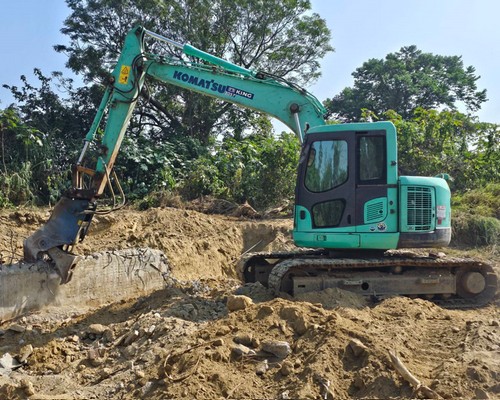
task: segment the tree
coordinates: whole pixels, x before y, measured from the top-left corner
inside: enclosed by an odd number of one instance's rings
[[[332,49],[329,44],[330,34],[325,22],[316,14],[307,14],[311,7],[309,0],[97,0],[66,0],[72,12],[65,22],[62,32],[70,37],[69,46],[55,45],[56,50],[68,54],[68,67],[78,74],[82,74],[87,82],[101,82],[116,60],[121,49],[126,32],[134,25],[139,23],[149,29],[182,43],[189,43],[202,50],[227,59],[246,68],[261,70],[303,84],[309,83],[319,76],[319,59]],[[161,138],[174,135],[186,135],[197,138],[203,143],[208,143],[212,137],[222,133],[232,135],[234,130],[241,131],[250,128],[251,113],[240,113],[238,120],[224,118],[225,114],[236,106],[171,86],[166,87],[150,81],[148,105],[138,108],[135,121],[140,123],[140,131],[145,125],[154,137]],[[176,50],[158,42],[148,50],[155,52],[166,52],[172,56]]]
[[[383,114],[383,118],[391,121],[395,124],[398,134],[398,151],[399,157],[398,164],[401,175],[433,176],[440,173],[448,173],[453,179],[451,186],[453,190],[463,191],[484,186],[491,182],[498,182],[500,178],[500,153],[499,149],[500,137],[500,125],[477,122],[475,118],[466,115],[457,111],[440,111],[417,108],[412,119],[404,119],[392,110]]]
[[[474,112],[480,109],[482,103],[486,101],[486,90],[478,90],[476,83],[480,77],[475,74],[475,69],[471,65],[465,68],[461,56],[443,56],[430,53],[424,53],[413,46],[401,47],[399,52],[389,54],[383,59],[371,59],[366,62],[353,73],[354,81],[354,86],[343,89],[341,93],[331,99],[327,99],[325,103],[330,115],[346,121],[354,121],[359,120],[363,109],[371,110],[378,116],[389,110],[394,110],[405,119],[411,118],[415,110],[419,107],[426,109],[439,109],[445,107],[455,111],[459,104],[463,103],[468,111]]]

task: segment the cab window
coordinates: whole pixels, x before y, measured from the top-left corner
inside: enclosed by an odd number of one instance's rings
[[[312,192],[325,192],[343,184],[348,180],[348,149],[347,142],[343,140],[326,140],[313,142],[310,147],[308,158],[307,167],[305,175],[305,185],[308,190]]]

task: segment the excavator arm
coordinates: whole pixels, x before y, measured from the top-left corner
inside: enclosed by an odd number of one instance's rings
[[[97,200],[102,197],[107,186],[113,195],[116,189],[121,190],[116,176],[112,170],[131,117],[146,79],[150,77],[157,80],[265,113],[281,121],[297,134],[301,142],[308,128],[325,124],[323,117],[326,111],[318,100],[305,90],[290,82],[263,72],[257,72],[244,68],[188,45],[179,43],[138,26],[132,29],[126,36],[122,52],[112,74],[92,125],[85,138],[82,151],[72,171],[72,188],[66,192],[56,205],[48,221],[24,241],[24,259],[29,262],[45,261],[53,266],[61,277],[62,284],[71,280],[72,269],[78,264],[79,257],[71,253],[73,246],[85,238],[93,217],[97,212]],[[183,56],[178,58],[147,53],[144,40],[148,37],[161,41],[182,50]],[[86,167],[90,147],[98,148],[98,155],[93,160],[95,168]],[[102,125],[104,129],[103,136],[96,134]]]

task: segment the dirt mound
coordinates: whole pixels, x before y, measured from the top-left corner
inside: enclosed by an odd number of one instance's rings
[[[500,348],[498,308],[494,304],[479,310],[446,310],[424,299],[391,298],[374,305],[350,293],[332,289],[296,298],[276,298],[260,284],[240,286],[235,271],[236,259],[247,250],[288,250],[292,248],[288,233],[291,228],[290,220],[257,221],[224,216],[202,214],[195,211],[165,208],[139,212],[128,210],[97,218],[87,239],[79,251],[85,253],[136,247],[150,247],[162,250],[171,264],[173,277],[165,288],[147,296],[113,303],[88,311],[69,306],[43,310],[2,324],[0,332],[0,397],[15,399],[33,398],[88,399],[240,398],[311,399],[391,398],[398,399],[415,397],[413,389],[393,368],[388,355],[389,350],[396,350],[404,364],[419,380],[444,398],[497,398],[500,392],[498,363]],[[0,255],[4,264],[22,254],[22,239],[45,219],[45,212],[20,211],[0,214]],[[235,295],[246,296],[241,309],[228,311],[228,301]],[[23,364],[14,366],[7,362],[7,353]]]

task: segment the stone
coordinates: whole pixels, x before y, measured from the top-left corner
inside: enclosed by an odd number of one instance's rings
[[[253,334],[251,333],[243,333],[234,337],[233,340],[236,343],[241,344],[248,347],[253,347]]]
[[[80,339],[78,335],[74,334],[76,335],[69,336],[68,339],[70,341],[76,343],[78,343]]]
[[[99,335],[103,335],[106,330],[109,329],[109,328],[101,324],[92,324],[88,326],[88,331],[90,334]]]
[[[263,305],[258,310],[256,318],[258,319],[262,319],[273,314],[274,312],[274,308],[271,306],[267,305]]]
[[[123,344],[126,346],[130,345],[132,343],[139,338],[139,331],[137,330],[135,330],[131,332],[124,338]]]
[[[243,310],[249,307],[249,306],[253,305],[253,300],[250,298],[246,296],[242,295],[229,295],[227,301],[226,306],[229,312]]]
[[[355,339],[351,339],[348,345],[355,357],[359,357],[363,355],[368,352],[368,348],[358,339],[353,338]]]
[[[29,344],[20,349],[18,360],[21,363],[25,363],[30,355],[32,354],[34,350],[32,345],[30,344]]]
[[[280,358],[286,358],[291,352],[291,348],[289,343],[285,341],[263,341],[261,345],[262,350],[266,352],[270,353]]]
[[[20,380],[20,386],[23,390],[25,394],[29,397],[33,396],[35,393],[34,387],[32,382],[24,378]]]
[[[112,369],[108,367],[103,367],[99,372],[99,374],[102,379],[106,379],[111,376],[112,372]]]
[[[256,355],[255,351],[241,344],[235,344],[231,349],[231,355],[236,358],[240,358],[245,355]]]
[[[287,376],[291,374],[294,370],[293,363],[287,360],[283,362],[280,369],[280,372],[283,376]]]
[[[9,326],[8,330],[18,333],[22,333],[26,331],[26,328],[23,326],[19,324],[14,323]]]
[[[265,374],[268,371],[269,367],[268,362],[267,360],[263,360],[263,361],[257,364],[256,367],[256,374],[260,376]]]

